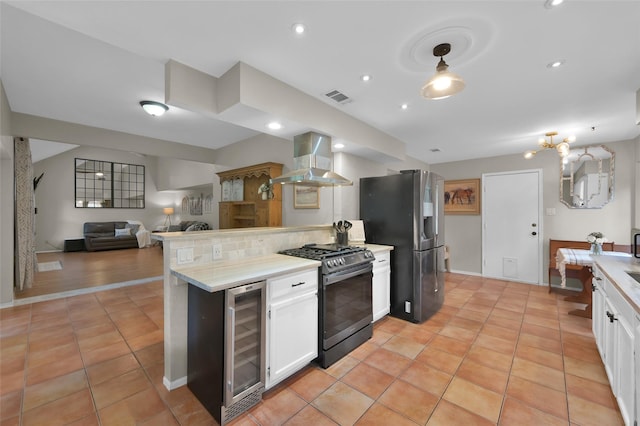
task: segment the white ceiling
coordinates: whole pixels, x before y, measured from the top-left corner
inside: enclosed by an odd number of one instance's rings
[[[164,101],[164,65],[170,58],[218,78],[240,60],[406,143],[406,154],[431,164],[465,159],[519,153],[536,147],[538,138],[551,129],[559,132],[558,139],[573,133],[578,139],[575,145],[588,145],[636,138],[640,133],[636,123],[635,93],[640,87],[640,1],[611,1],[567,0],[555,9],[544,8],[544,0],[506,1],[167,1],[83,1],[1,2],[1,76],[12,111],[216,149],[257,134],[250,130],[174,107],[161,118],[150,117],[138,106],[141,99]],[[444,59],[467,83],[463,93],[437,102],[420,98],[419,88],[434,72],[437,61],[430,50],[440,42],[452,42],[452,52]],[[353,102],[339,106],[323,95],[335,88],[351,97]],[[294,36],[290,27],[300,21],[308,27],[304,36]],[[565,66],[551,70],[546,64],[559,59],[565,60]],[[361,82],[360,75],[367,73],[374,77],[369,83]],[[399,108],[403,102],[410,106],[406,111]]]

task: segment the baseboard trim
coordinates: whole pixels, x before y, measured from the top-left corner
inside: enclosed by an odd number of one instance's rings
[[[137,285],[162,280],[164,276],[158,276],[124,282],[109,284],[98,286],[72,290],[56,293],[41,295],[23,298],[16,298],[11,302],[1,305],[0,308],[18,306],[45,301],[70,297],[119,288]]]
[[[163,385],[170,391],[186,385],[187,383],[187,376],[182,377],[175,380],[171,381],[165,376],[163,376]]]

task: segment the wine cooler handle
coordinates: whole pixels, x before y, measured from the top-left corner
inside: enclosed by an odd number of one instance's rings
[[[235,347],[235,338],[231,338],[229,342],[226,343],[230,345],[230,357],[229,370],[227,373],[227,384],[228,390],[233,396],[232,381],[234,369]],[[235,309],[231,306],[229,307],[230,329],[235,337],[235,323],[236,319],[235,314]]]

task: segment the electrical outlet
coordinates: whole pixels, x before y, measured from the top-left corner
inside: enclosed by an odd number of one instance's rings
[[[193,247],[190,247],[186,248],[181,248],[177,249],[177,264],[182,264],[189,263],[193,262],[194,258],[194,251]]]
[[[221,244],[216,244],[214,245],[213,246],[213,259],[215,260],[222,259],[222,249]]]

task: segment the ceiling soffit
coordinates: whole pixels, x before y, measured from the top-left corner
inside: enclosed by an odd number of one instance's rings
[[[204,73],[171,59],[165,66],[165,103],[261,132],[291,139],[297,134],[314,131],[329,135],[335,140],[345,141],[350,147],[350,151],[374,160],[401,161],[405,160],[405,143],[302,92],[240,61],[219,78]],[[283,124],[283,131],[270,132],[265,124],[276,119]]]

